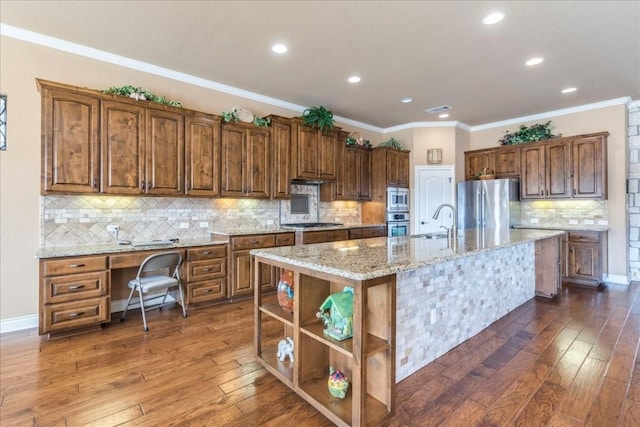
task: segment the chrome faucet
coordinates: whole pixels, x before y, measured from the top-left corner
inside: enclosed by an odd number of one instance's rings
[[[438,206],[433,216],[433,220],[438,219],[440,212],[443,207],[449,207],[452,211],[453,216],[452,225],[451,229],[447,228],[448,227],[440,226],[447,229],[447,234],[451,233],[451,237],[455,240],[457,237],[457,227],[458,229],[457,220],[457,212],[456,207],[449,203],[443,203]]]

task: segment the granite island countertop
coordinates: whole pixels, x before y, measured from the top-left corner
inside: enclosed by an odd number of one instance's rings
[[[576,224],[561,226],[554,226],[544,225],[536,226],[532,224],[530,225],[524,225],[514,226],[514,228],[521,229],[527,229],[550,230],[573,231],[592,231],[601,232],[608,231],[609,227],[605,225],[596,225]]]
[[[386,226],[386,223],[367,224],[357,223],[347,223],[343,224],[327,226],[311,227],[272,226],[258,227],[239,227],[219,228],[212,230],[211,234],[214,235],[226,236],[249,235],[281,233],[300,231],[316,231],[320,230],[325,231],[343,229],[362,228],[371,227]]]
[[[406,236],[398,237],[384,237],[307,245],[251,250],[250,254],[260,256],[264,258],[356,280],[366,280],[410,270],[478,253],[562,235],[563,231],[555,230],[525,229],[460,229],[458,238],[450,244],[449,239],[432,239]]]

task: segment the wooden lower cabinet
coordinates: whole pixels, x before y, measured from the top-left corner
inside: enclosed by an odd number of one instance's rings
[[[202,305],[222,300],[227,297],[227,246],[225,244],[217,246],[211,246],[189,249],[187,250],[185,298],[187,305]]]
[[[559,236],[535,241],[535,267],[536,289],[536,295],[551,298],[559,294],[562,282],[561,277],[562,273],[561,264],[561,237]]]
[[[263,294],[261,286],[255,288],[255,346],[257,358],[266,369],[338,426],[356,426],[379,425],[392,414],[395,406],[395,349],[396,275],[391,275],[368,280],[352,280],[285,264],[255,256],[252,261],[255,284],[262,281],[263,264],[270,267],[292,270],[294,277],[294,313],[284,312],[279,305],[275,294]],[[324,325],[315,315],[328,295],[342,291],[346,285],[354,288],[353,337],[342,341],[329,338],[323,334]],[[333,398],[328,390],[327,384],[330,368],[342,371],[351,382],[345,399]],[[294,341],[294,361],[287,358],[281,362],[277,356],[278,342],[289,337]]]
[[[563,279],[564,282],[592,286],[597,286],[602,282],[607,263],[607,231],[570,231],[565,234],[565,261]]]
[[[250,297],[254,292],[254,287],[251,277],[251,258],[250,253],[251,249],[267,248],[279,246],[289,246],[295,243],[294,232],[286,233],[234,236],[230,237],[230,245],[231,249],[229,258],[231,267],[231,273],[229,277],[229,293],[228,295],[231,299],[245,297]],[[275,286],[274,281],[277,274],[278,270],[265,266],[266,269],[260,277],[264,277],[260,283],[264,292],[275,291]]]
[[[56,259],[44,259],[40,261],[40,275],[39,334],[61,332],[90,327],[99,325],[110,320],[110,297],[109,292],[110,284],[106,256],[88,256]]]

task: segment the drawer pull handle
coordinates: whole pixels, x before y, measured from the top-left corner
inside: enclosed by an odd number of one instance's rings
[[[211,268],[206,268],[202,269],[203,272],[207,272],[211,271]]]
[[[83,267],[86,265],[84,264],[70,264],[69,267],[72,268],[76,268]]]
[[[212,253],[209,251],[204,251],[203,250],[202,255],[208,255]]]
[[[205,293],[211,293],[212,291],[212,289],[206,289],[202,291]]]
[[[85,314],[85,312],[81,312],[77,313],[73,313],[69,314],[68,318],[75,318],[81,316]]]
[[[84,285],[77,285],[73,286],[70,286],[69,289],[70,291],[74,291],[82,289],[86,286]]]

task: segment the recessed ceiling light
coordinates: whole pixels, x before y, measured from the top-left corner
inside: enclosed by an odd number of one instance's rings
[[[568,87],[570,88],[566,88],[561,91],[564,94],[575,92],[578,89],[574,87]]]
[[[286,46],[282,44],[276,44],[272,46],[272,50],[273,52],[281,54],[287,52],[288,49],[287,46]]]
[[[504,13],[500,12],[495,12],[488,15],[483,19],[483,23],[487,25],[490,25],[495,24],[501,21],[504,17]]]
[[[441,114],[437,117],[442,118],[448,118],[449,116],[449,114],[445,113]]]
[[[531,66],[536,65],[542,63],[544,59],[541,57],[534,57],[525,62],[527,66]]]
[[[352,76],[348,78],[348,82],[351,83],[357,83],[361,81],[361,78],[358,76]]]
[[[413,99],[409,97],[404,97],[406,98],[402,98],[401,101],[403,103],[410,103],[414,100]]]

